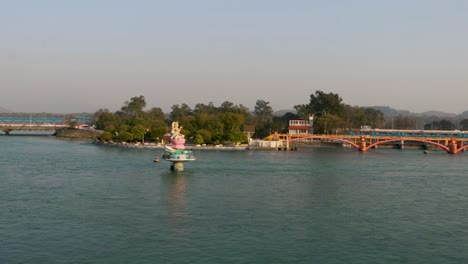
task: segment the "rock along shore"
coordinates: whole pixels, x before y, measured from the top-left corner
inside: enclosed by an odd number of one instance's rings
[[[99,145],[103,145],[112,147],[129,148],[136,148],[157,149],[164,149],[164,145],[162,144],[150,143],[130,143],[108,142],[104,142],[97,140],[93,143]],[[207,146],[193,145],[185,145],[186,149],[197,150],[233,150],[237,151],[244,150],[248,150],[248,146],[246,145],[233,146],[211,145]]]

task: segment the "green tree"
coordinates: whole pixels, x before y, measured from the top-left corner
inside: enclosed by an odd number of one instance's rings
[[[236,112],[236,107],[232,102],[226,101],[222,103],[220,107],[220,111],[225,113],[230,112]]]
[[[309,104],[302,104],[298,105],[295,105],[294,108],[296,110],[298,118],[306,119],[310,116],[308,115],[313,115],[313,113],[309,106]]]
[[[317,90],[315,93],[310,95],[310,101],[308,105],[296,105],[295,108],[298,112],[299,116],[303,118],[308,118],[309,115],[313,115],[316,117],[323,115],[330,114],[341,117],[343,113],[344,108],[344,104],[342,104],[342,98],[338,94],[330,93],[324,93],[323,91]]]
[[[112,134],[113,133],[117,130],[116,129],[114,125],[109,125],[105,127],[104,130]]]
[[[440,129],[443,130],[454,130],[455,128],[454,124],[449,120],[443,119],[440,122]]]
[[[200,124],[201,126],[197,127],[200,131],[200,129],[209,131],[211,135],[210,141],[216,140],[221,141],[223,140],[224,132],[224,123],[220,115],[221,114],[215,114],[213,115],[209,115],[206,119],[204,123]],[[205,137],[204,135],[205,143],[208,143]]]
[[[196,134],[194,138],[194,143],[197,144],[202,144],[204,143],[204,139],[203,138],[200,134]]]
[[[246,135],[241,131],[237,130],[238,131],[232,131],[232,132],[228,134],[228,136],[227,140],[232,142],[236,144],[239,144],[247,141]]]
[[[257,100],[256,103],[254,110],[254,113],[256,117],[258,123],[267,123],[271,122],[272,118],[273,111],[271,105],[270,107],[269,102],[262,100]]]
[[[395,117],[390,120],[387,121],[387,125],[385,125],[389,128],[398,129],[415,129],[416,125],[416,118],[411,116],[406,116],[400,115],[396,117]]]
[[[225,101],[217,108],[211,101],[208,105],[202,104],[197,104],[189,117],[190,123],[189,130],[192,131],[191,135],[197,136],[199,130],[206,130],[210,132],[209,138],[203,134],[204,142],[208,144],[217,142],[222,143],[225,141],[238,141],[241,133],[243,137],[242,127],[244,126],[247,119],[251,120],[251,115],[248,109],[241,105],[236,105],[229,101]]]
[[[242,129],[244,122],[244,116],[241,114],[230,112],[228,112],[223,114],[221,118],[223,122],[224,134],[224,139],[228,141],[239,142],[243,142],[245,137],[242,131]]]
[[[96,128],[102,130],[109,126],[113,126],[114,127],[118,126],[118,118],[112,113],[110,113],[108,109],[100,109],[94,114],[94,118],[96,121],[95,126],[96,124]]]
[[[112,134],[110,132],[107,131],[103,132],[100,136],[100,140],[105,141],[106,141],[106,142],[111,140],[112,138]]]
[[[344,122],[344,129],[355,129],[365,125],[369,126],[373,128],[379,128],[385,124],[384,116],[381,111],[370,108],[359,107],[357,106],[343,105],[343,115],[341,116]]]
[[[244,117],[245,122],[247,122],[251,123],[253,118],[251,113],[249,109],[241,104],[239,104],[237,108],[238,113],[243,115]]]
[[[468,119],[464,119],[460,121],[460,129],[463,130],[468,130]]]
[[[131,117],[127,118],[126,117],[125,123],[130,126],[142,126],[147,127],[149,122],[148,120],[139,117],[129,118]]]
[[[267,136],[272,133],[271,128],[273,113],[272,107],[269,104],[269,102],[262,100],[257,100],[256,103],[254,110],[256,130],[255,133],[258,137],[262,138]]]
[[[370,126],[373,128],[380,128],[385,122],[384,115],[382,111],[371,108],[365,108],[365,113],[368,124],[366,124]]]
[[[148,139],[151,140],[159,141],[163,136],[165,134],[168,132],[168,127],[166,123],[164,121],[155,119],[157,120],[151,120],[149,124],[149,133],[146,134]]]
[[[272,120],[272,124],[271,126],[274,131],[275,132],[282,133],[286,133],[288,132],[289,120],[299,119],[298,115],[288,112],[289,113],[285,113],[283,116],[279,117],[273,117]]]
[[[126,101],[122,107],[121,110],[128,115],[134,117],[142,117],[143,111],[143,110],[146,106],[145,96],[140,96],[138,97],[133,97],[129,100],[131,101]]]
[[[185,103],[181,105],[175,104],[171,107],[170,119],[173,121],[178,121],[179,123],[183,123],[187,121],[188,117],[188,116],[192,115],[192,111],[190,107],[186,104]]]
[[[165,115],[161,108],[157,107],[152,107],[147,113],[148,118],[151,120],[160,120],[164,121],[165,119]]]
[[[327,115],[322,115],[318,117],[314,123],[314,132],[318,134],[329,134],[342,133],[345,123],[343,119],[337,116],[330,114],[325,114]]]
[[[203,129],[201,129],[197,131],[197,135],[200,135],[203,139],[203,143],[210,144],[212,143],[212,134],[209,130]]]
[[[360,107],[354,107],[349,105],[345,105],[344,108],[343,121],[344,119],[344,127],[348,129],[357,128],[358,128],[363,125],[367,125],[368,121],[366,116],[365,109]]]
[[[120,133],[119,134],[118,138],[122,141],[127,142],[132,141],[134,139],[134,135],[132,133],[125,131],[124,131]]]
[[[212,102],[211,101],[208,105],[202,104],[196,104],[195,109],[194,107],[193,113],[196,115],[202,113],[210,114],[214,114],[218,112],[217,107],[216,108]]]
[[[119,131],[118,131],[119,133],[126,132],[130,132],[131,127],[128,125],[122,125],[119,127]]]
[[[425,129],[423,130],[431,130],[435,129],[436,130],[438,129],[438,125],[437,121],[433,121],[430,123],[425,124],[423,128]]]
[[[146,132],[146,130],[143,126],[139,125],[132,127],[130,131],[133,135],[133,139],[139,141],[144,141],[144,137]]]

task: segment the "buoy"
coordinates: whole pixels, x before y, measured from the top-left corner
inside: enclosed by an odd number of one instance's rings
[[[424,154],[428,154],[430,152],[428,150],[424,150]]]

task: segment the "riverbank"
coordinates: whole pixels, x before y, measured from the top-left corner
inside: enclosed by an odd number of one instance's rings
[[[102,132],[96,130],[86,129],[81,129],[73,128],[67,127],[69,128],[64,128],[56,130],[55,136],[60,138],[79,139],[96,139]]]
[[[136,148],[159,149],[164,149],[164,145],[160,143],[137,143],[115,142],[105,142],[96,140],[92,143],[99,145],[122,148]],[[185,149],[200,150],[233,150],[235,151],[248,150],[248,145],[229,146],[217,145],[191,145],[187,144]]]

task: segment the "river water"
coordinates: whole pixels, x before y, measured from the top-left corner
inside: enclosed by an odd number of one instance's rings
[[[152,163],[153,158],[161,153],[158,149],[126,149],[94,145],[86,142],[61,140],[53,137],[22,137],[0,136],[0,263],[468,263],[468,154],[451,155],[436,150],[425,156],[422,151],[378,150],[362,153],[350,149],[332,148],[312,148],[289,152],[273,151],[197,151],[197,161],[186,164],[184,172],[170,172],[168,162]]]

